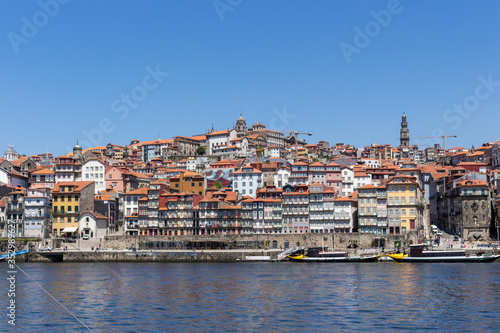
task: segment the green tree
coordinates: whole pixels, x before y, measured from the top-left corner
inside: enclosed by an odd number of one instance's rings
[[[196,151],[197,155],[205,155],[206,151],[206,148],[203,146],[199,146],[201,147],[198,147]]]
[[[218,181],[217,180],[214,184],[215,187],[219,189],[223,188],[223,185]]]

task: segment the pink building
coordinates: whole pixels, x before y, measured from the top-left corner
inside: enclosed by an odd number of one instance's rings
[[[332,162],[331,162],[326,165],[326,183],[325,185],[331,188],[338,195],[336,196],[340,196],[342,192],[342,180],[340,166],[339,164]]]
[[[105,187],[106,189],[110,189],[110,188],[118,192],[124,192],[123,169],[119,167],[113,166],[106,166],[105,179]]]

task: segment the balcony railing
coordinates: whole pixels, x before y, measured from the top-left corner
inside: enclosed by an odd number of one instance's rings
[[[58,210],[54,210],[53,213],[53,215],[79,215],[79,212],[75,211],[68,211]]]

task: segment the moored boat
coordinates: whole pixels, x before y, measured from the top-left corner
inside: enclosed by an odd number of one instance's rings
[[[466,250],[428,250],[426,245],[422,244],[410,245],[410,254],[406,256],[402,253],[394,254],[387,254],[387,256],[398,262],[492,262],[500,258],[500,255],[479,253],[477,254],[466,254]]]
[[[8,252],[0,255],[0,262],[3,261],[4,261],[11,257],[28,253],[28,250],[20,250],[22,251],[12,252]]]
[[[301,262],[376,262],[379,256],[375,255],[365,256],[349,256],[347,252],[328,252],[322,251],[321,247],[311,247],[306,249],[304,248],[299,249],[286,256],[292,261]]]

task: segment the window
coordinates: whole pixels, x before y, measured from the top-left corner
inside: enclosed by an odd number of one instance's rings
[[[415,199],[412,195],[409,199],[410,199],[410,205],[416,204],[415,203]]]
[[[112,175],[110,173],[108,178],[111,179],[112,177]]]

